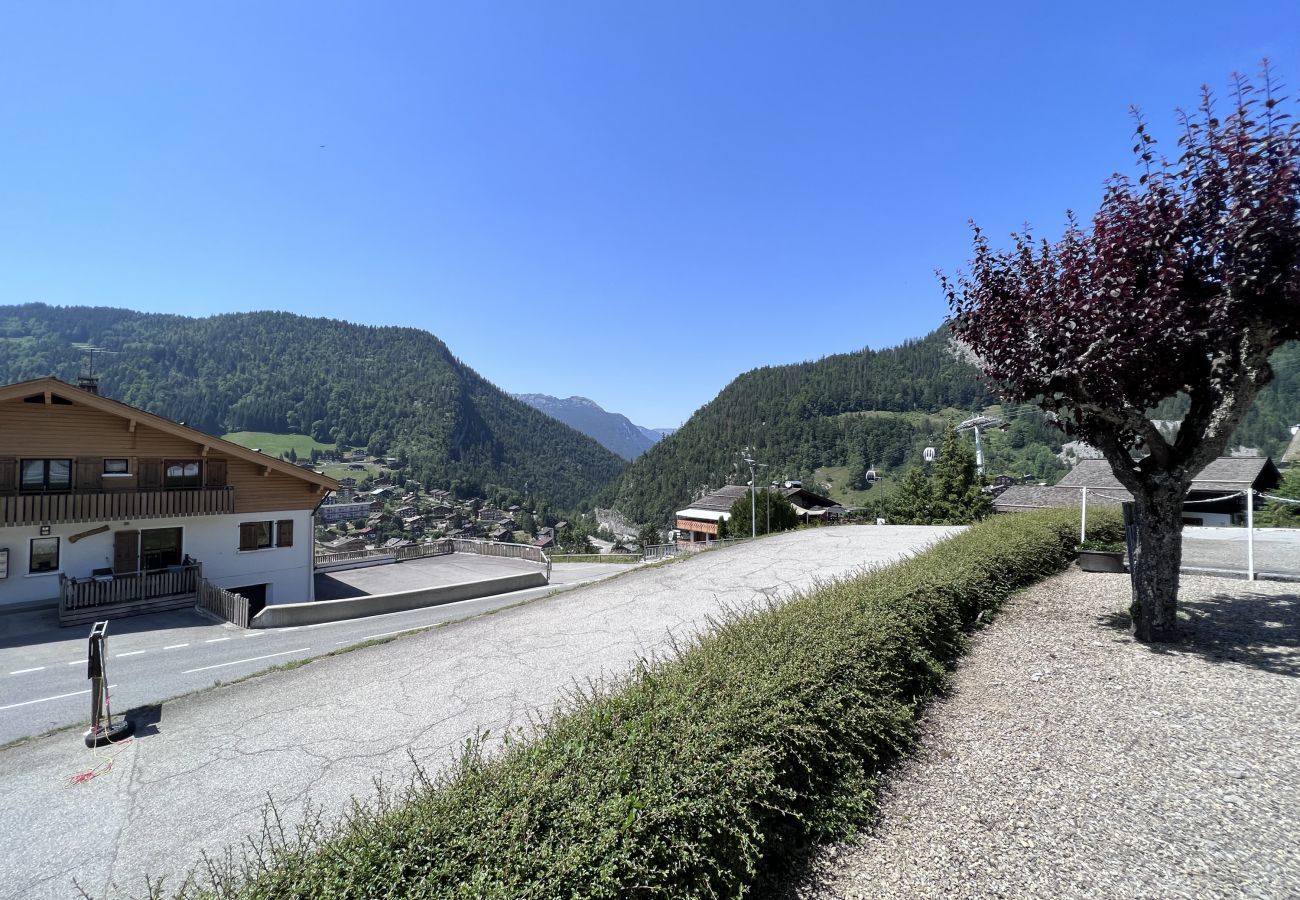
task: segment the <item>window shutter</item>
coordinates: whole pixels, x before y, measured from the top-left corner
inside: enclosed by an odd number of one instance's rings
[[[138,530],[122,530],[114,533],[115,546],[113,570],[115,574],[129,574],[134,573],[138,570],[139,534]]]
[[[227,485],[227,461],[224,459],[207,459],[205,466],[205,486],[210,487],[223,487]]]
[[[103,458],[77,458],[75,464],[75,489],[79,491],[99,491],[102,487],[101,477],[103,469]]]
[[[163,469],[162,460],[157,458],[140,458],[138,462],[138,484],[141,489],[158,489],[162,487],[162,481]]]
[[[239,550],[253,550],[257,549],[258,543],[258,523],[241,523],[239,527]]]
[[[277,523],[277,547],[291,547],[293,544],[293,520],[279,520]]]
[[[0,493],[12,493],[16,491],[18,486],[18,460],[14,458],[0,458]]]

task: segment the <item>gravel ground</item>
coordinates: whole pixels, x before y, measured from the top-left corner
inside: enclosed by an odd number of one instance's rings
[[[1132,641],[1119,615],[1129,602],[1127,577],[1070,571],[1013,598],[991,626],[978,635],[955,675],[952,693],[932,704],[923,718],[916,752],[886,778],[877,824],[856,843],[827,848],[810,866],[811,875],[789,893],[800,900],[881,897],[1300,898],[1300,586],[1187,576],[1181,582],[1186,634],[1180,643],[1152,649]]]

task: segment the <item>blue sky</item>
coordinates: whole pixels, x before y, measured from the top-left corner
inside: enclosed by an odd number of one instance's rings
[[[1300,7],[1290,2],[996,3],[558,3],[245,3],[9,4],[0,20],[0,302],[110,305],[194,315],[265,308],[432,330],[472,367],[508,391],[585,395],[645,426],[676,426],[743,370],[920,337],[946,312],[932,270],[959,268],[968,254],[970,217],[997,237],[1028,221],[1052,235],[1069,207],[1090,215],[1107,174],[1130,166],[1130,104],[1139,104],[1173,149],[1172,110],[1270,56],[1285,80],[1300,85]]]

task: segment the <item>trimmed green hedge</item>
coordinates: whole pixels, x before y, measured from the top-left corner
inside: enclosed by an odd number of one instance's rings
[[[246,862],[243,876],[210,892],[243,898],[418,897],[730,897],[742,895],[765,872],[778,872],[819,841],[844,835],[870,819],[880,767],[908,747],[919,705],[943,686],[979,614],[996,609],[1009,594],[1067,566],[1078,540],[1077,512],[1063,510],[996,517],[904,563],[820,588],[785,604],[726,622],[666,662],[644,665],[617,689],[579,698],[529,739],[488,756],[472,744],[454,771],[372,811],[357,811],[328,835],[299,845],[282,842],[272,856]],[[1089,537],[1114,540],[1121,532],[1117,516],[1093,514]]]

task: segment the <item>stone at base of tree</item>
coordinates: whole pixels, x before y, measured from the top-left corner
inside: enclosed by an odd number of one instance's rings
[[[1078,564],[1081,571],[1097,573],[1124,573],[1126,570],[1123,552],[1097,551],[1080,550],[1078,554]]]

